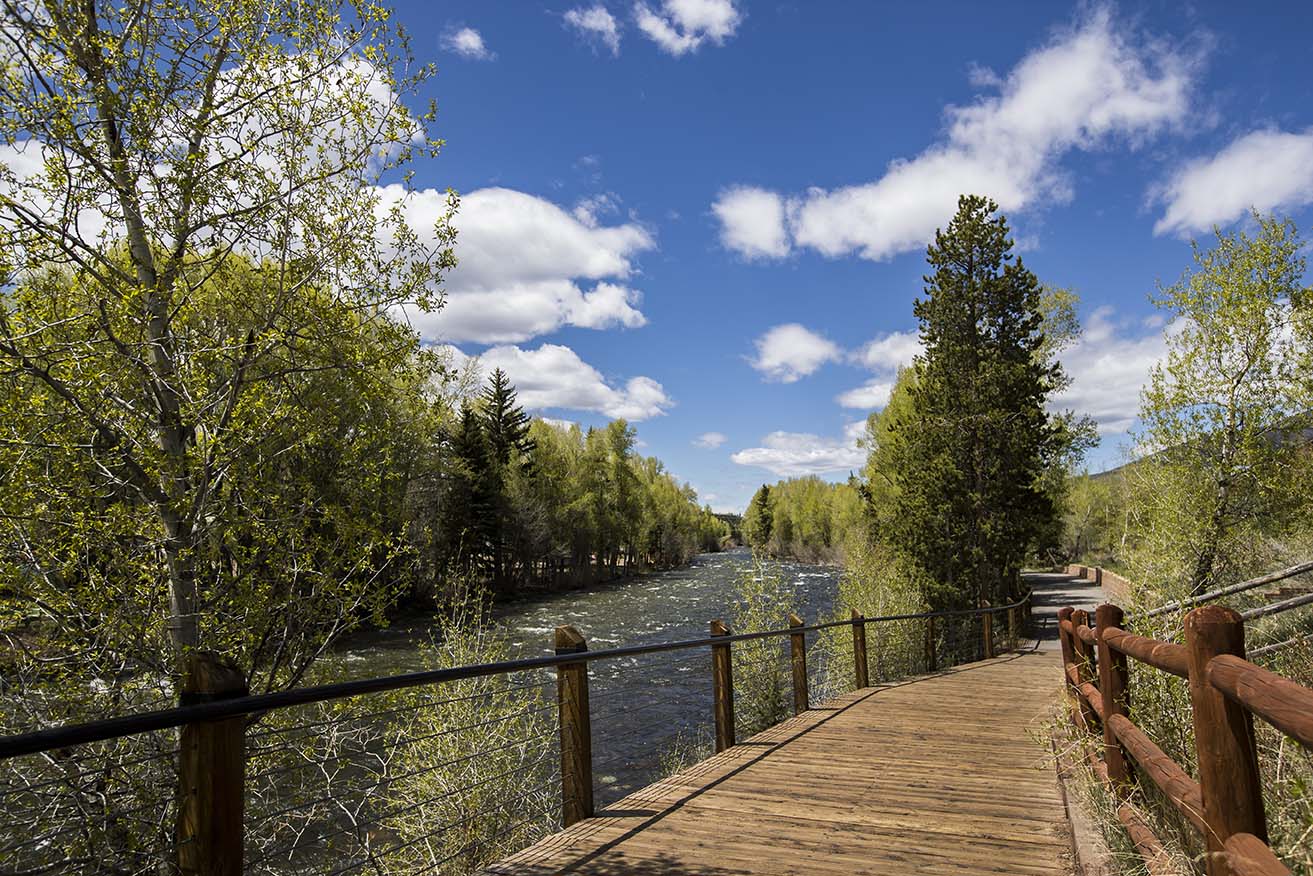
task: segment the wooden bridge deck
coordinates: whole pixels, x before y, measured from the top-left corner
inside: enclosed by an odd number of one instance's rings
[[[855,692],[805,713],[674,776],[653,785],[488,869],[488,873],[520,876],[559,873],[656,875],[661,874],[1071,874],[1071,848],[1064,805],[1047,752],[1033,736],[1062,683],[1057,655],[1041,652],[1005,656],[898,684]]]

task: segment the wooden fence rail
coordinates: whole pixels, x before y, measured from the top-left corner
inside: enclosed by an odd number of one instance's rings
[[[554,655],[332,684],[251,696],[238,669],[207,652],[190,654],[180,707],[0,738],[0,760],[51,751],[165,729],[180,728],[178,810],[172,862],[159,861],[161,868],[205,876],[240,876],[243,868],[247,719],[271,710],[463,680],[538,670],[556,671],[562,822],[567,826],[594,815],[593,729],[589,696],[589,669],[595,661],[705,648],[711,658],[710,711],[714,719],[716,752],[735,745],[733,644],[769,638],[789,637],[795,713],[809,709],[806,634],[849,626],[853,637],[851,676],[859,688],[869,686],[870,670],[866,641],[866,625],[923,618],[931,631],[937,618],[965,617],[979,621],[979,653],[994,654],[992,615],[1008,611],[1010,632],[1014,640],[1018,618],[1028,615],[1030,594],[1008,606],[867,618],[855,610],[849,619],[809,625],[792,613],[787,628],[735,635],[722,620],[712,620],[707,638],[589,651],[585,637],[571,625],[555,628]],[[931,670],[934,665],[933,641],[926,639]]]
[[[1059,636],[1073,724],[1080,730],[1101,734],[1103,758],[1094,764],[1096,774],[1120,802],[1117,814],[1152,874],[1169,873],[1161,842],[1125,802],[1138,774],[1150,780],[1200,833],[1207,849],[1206,868],[1209,876],[1290,876],[1268,845],[1252,716],[1257,715],[1313,751],[1313,691],[1245,660],[1243,617],[1232,609],[1213,604],[1193,609],[1184,617],[1185,645],[1147,638],[1124,631],[1122,610],[1112,605],[1100,605],[1092,629],[1085,612],[1066,608],[1059,610]],[[1127,715],[1129,695],[1128,657],[1188,680],[1198,771],[1197,781],[1167,755]]]

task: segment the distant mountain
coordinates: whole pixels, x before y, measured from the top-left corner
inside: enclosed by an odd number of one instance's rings
[[[1291,416],[1285,423],[1273,430],[1269,438],[1277,445],[1293,444],[1297,446],[1313,445],[1313,410]],[[1110,480],[1122,476],[1143,460],[1136,460],[1099,472],[1088,475],[1092,481]]]

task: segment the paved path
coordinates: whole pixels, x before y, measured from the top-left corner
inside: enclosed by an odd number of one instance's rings
[[[1097,606],[1106,600],[1103,590],[1091,581],[1064,573],[1028,572],[1023,574],[1023,579],[1032,589],[1032,623],[1041,651],[1060,651],[1057,633],[1057,611],[1062,607],[1084,608],[1092,614]]]
[[[1045,746],[1038,740],[1043,718],[1061,688],[1058,660],[1051,651],[1007,655],[906,682],[858,691],[791,719],[704,762],[623,799],[602,812],[488,869],[489,874],[528,874],[764,874],[1071,874],[1069,837],[1063,802]]]

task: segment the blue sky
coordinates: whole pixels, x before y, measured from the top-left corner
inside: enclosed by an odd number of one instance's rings
[[[911,303],[921,289],[925,243],[950,217],[960,191],[991,195],[1012,221],[1025,260],[1044,282],[1076,290],[1087,334],[1063,357],[1076,383],[1056,404],[1096,416],[1103,434],[1092,468],[1118,462],[1148,368],[1163,351],[1162,325],[1147,297],[1190,265],[1188,237],[1244,222],[1250,205],[1290,214],[1307,234],[1313,213],[1313,53],[1304,4],[1172,4],[900,3],[751,3],[739,0],[543,3],[482,1],[402,4],[397,11],[421,60],[436,61],[440,74],[425,87],[440,109],[434,133],[448,141],[439,159],[415,166],[418,187],[461,192],[459,266],[448,280],[448,307],[416,321],[425,338],[509,371],[534,412],[587,425],[624,415],[635,424],[646,453],[657,455],[718,510],[740,510],[758,484],[797,473],[842,478],[863,459],[851,441],[867,413],[881,405],[896,366],[916,353]]]

